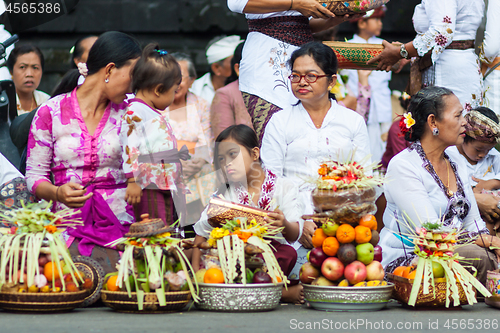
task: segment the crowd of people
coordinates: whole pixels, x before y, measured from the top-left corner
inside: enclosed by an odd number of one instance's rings
[[[278,263],[294,284],[283,293],[283,302],[303,303],[302,287],[298,282],[298,269],[304,262],[317,224],[301,217],[315,212],[311,197],[313,186],[303,180],[316,176],[321,160],[330,159],[341,162],[349,158],[365,166],[381,162],[385,166],[376,172],[387,172],[385,185],[377,190],[383,264],[387,272],[414,259],[413,245],[395,232],[397,221],[408,215],[414,221],[440,221],[444,226],[465,229],[468,237],[478,237],[477,241],[457,250],[462,257],[483,259],[474,261],[480,282],[485,283],[487,269],[495,269],[500,259],[500,238],[496,237],[500,222],[500,155],[495,147],[500,138],[498,71],[500,47],[496,26],[500,15],[499,1],[485,5],[483,0],[423,0],[415,9],[413,21],[417,35],[411,43],[390,43],[380,38],[385,7],[352,16],[338,17],[314,0],[227,0],[230,11],[246,14],[250,31],[245,41],[238,36],[222,36],[210,41],[205,54],[211,70],[199,78],[190,55],[170,52],[153,43],[142,48],[137,40],[124,33],[112,31],[79,39],[71,50],[73,66],[50,95],[38,90],[44,67],[44,56],[37,46],[21,43],[11,51],[7,63],[16,91],[17,116],[12,120],[10,133],[22,159],[16,167],[0,154],[0,199],[11,206],[42,199],[56,203],[54,209],[74,208],[85,224],[65,234],[70,253],[95,257],[108,272],[113,271],[120,254],[105,245],[125,235],[130,224],[145,215],[162,219],[166,226],[175,225],[181,237],[194,238],[197,245],[207,239],[212,228],[208,220],[207,206],[211,196],[224,196],[227,200],[271,211],[265,220],[282,229],[283,238],[272,242]],[[333,49],[313,39],[313,33],[329,29],[349,20],[357,32],[349,42],[383,44],[386,49],[373,60],[379,70],[349,70],[341,76]],[[411,72],[404,114],[394,120],[389,83],[394,64],[400,69],[411,61]],[[474,52],[476,32],[484,15],[487,19],[485,38],[479,57]],[[200,267],[200,252],[196,248],[189,254],[196,272]],[[2,191],[13,183],[16,191]]]

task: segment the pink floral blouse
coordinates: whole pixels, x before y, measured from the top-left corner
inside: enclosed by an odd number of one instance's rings
[[[103,208],[101,215],[106,215],[102,220],[112,220],[115,227],[106,225],[101,230],[108,230],[107,234],[101,235],[93,231],[85,232],[89,239],[89,243],[103,245],[112,240],[122,236],[116,233],[126,232],[125,226],[134,221],[133,208],[124,201],[126,188],[125,184],[126,180],[122,165],[122,150],[119,138],[121,127],[121,119],[125,113],[126,103],[119,104],[109,103],[102,118],[93,135],[89,133],[81,113],[76,95],[76,88],[72,92],[54,97],[39,108],[33,120],[29,137],[27,151],[27,168],[26,177],[29,190],[34,194],[39,184],[43,182],[53,182],[56,187],[72,181],[87,186],[87,191],[95,193],[80,212],[81,217],[85,220],[90,216],[89,228],[99,230],[99,218],[95,216],[95,207]],[[61,209],[66,207],[58,201],[55,209]],[[79,238],[87,238],[79,234]]]

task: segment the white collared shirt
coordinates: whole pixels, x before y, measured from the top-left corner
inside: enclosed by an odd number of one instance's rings
[[[195,95],[204,99],[210,106],[215,95],[215,90],[211,80],[211,76],[210,71],[204,75],[196,80],[194,82],[189,90]]]
[[[306,206],[303,214],[312,214],[314,210],[311,195],[314,186],[306,183],[306,178],[317,177],[317,171],[322,161],[328,158],[342,162],[349,158],[354,150],[354,161],[370,164],[370,147],[367,129],[364,119],[356,112],[339,105],[331,99],[331,107],[326,115],[320,128],[316,128],[308,113],[301,104],[287,108],[274,114],[268,124],[263,138],[261,153],[262,159],[267,168],[273,172],[279,177],[285,177],[291,179],[300,189],[301,196]]]
[[[35,101],[36,104],[33,109],[34,109],[44,103],[49,99],[50,99],[50,95],[44,92],[39,90],[34,90],[33,94]],[[16,93],[16,100],[18,115],[20,115],[31,112],[33,110],[23,110],[20,102],[19,97]]]
[[[461,160],[467,167],[468,175],[471,186],[477,185],[476,181],[472,180],[472,176],[478,179],[487,180],[495,179],[500,180],[500,153],[493,147],[484,158],[479,161],[474,165],[469,163],[466,158],[458,150],[456,146],[453,146],[446,149],[446,153],[455,160]]]

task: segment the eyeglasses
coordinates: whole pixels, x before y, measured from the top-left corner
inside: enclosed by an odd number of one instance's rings
[[[289,77],[290,81],[293,83],[298,83],[304,78],[306,82],[311,83],[315,83],[318,79],[319,78],[333,76],[337,76],[335,75],[320,75],[312,73],[308,73],[303,75],[297,74],[291,74]]]

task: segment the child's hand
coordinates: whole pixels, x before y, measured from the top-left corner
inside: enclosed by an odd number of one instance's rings
[[[265,221],[272,224],[273,227],[278,228],[284,227],[287,221],[282,211],[278,209],[275,209],[275,211],[271,213],[270,212],[266,218],[265,216]]]
[[[486,180],[479,179],[473,176],[472,175],[472,180],[473,180],[478,183],[477,184],[474,188],[474,192],[479,193],[484,189],[485,190],[493,190],[497,188],[499,184],[499,180],[496,179]]]
[[[129,203],[127,204],[135,205],[141,202],[142,190],[140,186],[136,183],[134,182],[130,182],[132,183],[128,183],[125,196],[125,200]]]

